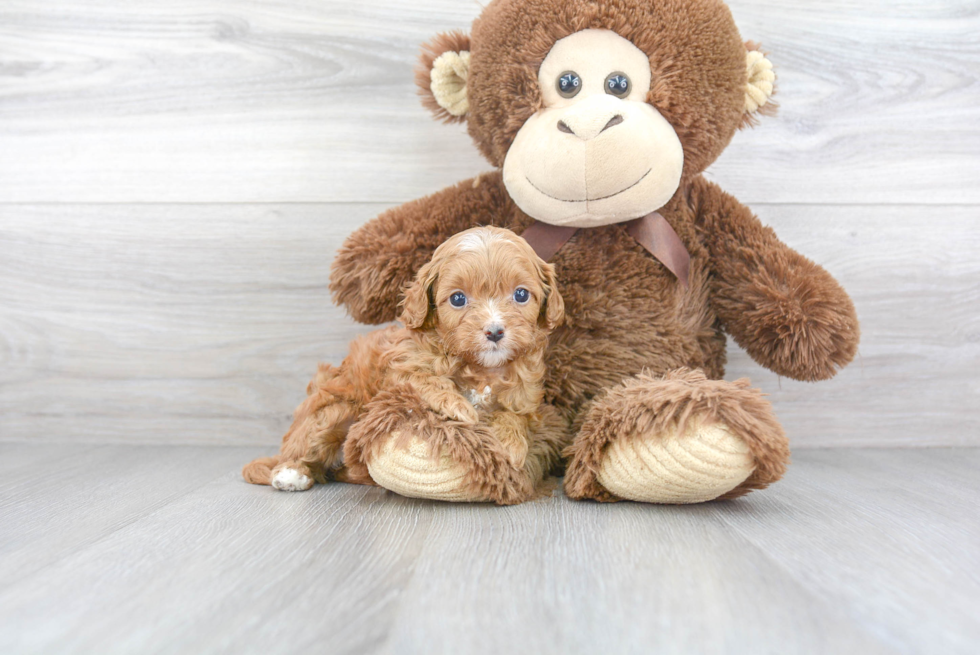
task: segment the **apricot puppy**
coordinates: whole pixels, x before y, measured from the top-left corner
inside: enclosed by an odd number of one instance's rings
[[[255,459],[242,470],[246,481],[291,491],[304,490],[331,477],[352,482],[374,483],[367,470],[373,443],[388,436],[397,421],[406,434],[429,442],[432,449],[447,449],[466,472],[464,484],[480,491],[480,496],[504,504],[522,501],[533,494],[535,484],[557,463],[566,427],[551,407],[543,403],[544,355],[549,333],[564,320],[563,305],[552,266],[539,259],[524,240],[507,229],[479,227],[459,233],[439,246],[405,293],[400,320],[404,325],[379,329],[355,340],[347,357],[338,368],[321,363],[276,457]],[[357,443],[346,444],[344,464],[337,460],[353,425],[357,424]]]

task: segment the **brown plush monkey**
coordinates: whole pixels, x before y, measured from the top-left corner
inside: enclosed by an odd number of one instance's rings
[[[781,478],[789,459],[787,440],[767,401],[745,381],[722,382],[727,332],[760,364],[784,376],[809,381],[828,379],[853,359],[860,333],[850,297],[825,270],[786,246],[743,205],[701,176],[738,130],[772,107],[773,67],[755,46],[743,43],[728,8],[719,0],[492,0],[473,24],[471,34],[442,33],[424,47],[417,79],[426,105],[446,121],[465,121],[475,144],[497,170],[383,213],[350,236],[335,260],[331,281],[333,294],[359,322],[374,324],[394,320],[405,285],[443,240],[475,225],[499,225],[523,234],[553,262],[566,307],[566,324],[551,334],[545,397],[567,421],[564,491],[570,498],[685,503],[740,496]],[[417,474],[435,476],[468,460],[420,457]],[[556,453],[542,452],[530,455],[525,474],[535,483]],[[404,417],[391,429],[426,440],[431,427]],[[450,485],[430,494],[435,498],[458,499],[459,491]],[[371,470],[388,465],[379,458]]]

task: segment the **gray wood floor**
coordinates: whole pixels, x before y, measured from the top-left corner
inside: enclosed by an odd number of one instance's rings
[[[372,652],[399,653],[975,653],[980,651],[980,449],[800,450],[786,480],[771,489],[738,501],[686,507],[577,503],[560,496],[512,508],[439,504],[402,498],[379,489],[335,484],[297,495],[243,484],[237,469],[257,451],[243,447],[0,444],[5,479],[0,484],[0,653]]]

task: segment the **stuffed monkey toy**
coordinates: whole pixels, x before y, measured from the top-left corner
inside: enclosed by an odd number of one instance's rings
[[[521,471],[506,471],[536,483],[546,474],[564,472],[564,494],[573,499],[685,504],[739,496],[779,480],[789,460],[788,441],[767,400],[745,380],[723,381],[727,333],[757,362],[782,376],[808,381],[828,379],[854,358],[860,333],[854,307],[846,292],[824,269],[782,243],[750,210],[701,175],[740,130],[772,110],[774,75],[770,63],[756,45],[743,42],[727,6],[719,0],[492,0],[469,32],[441,33],[423,47],[417,78],[425,106],[446,122],[465,122],[473,141],[495,170],[383,213],[353,233],[336,256],[331,275],[331,292],[357,321],[374,325],[394,320],[406,286],[439,244],[458,232],[479,225],[503,226],[523,235],[554,268],[565,303],[566,323],[552,333],[547,357],[546,400],[568,426],[564,441],[532,454]],[[347,448],[342,478],[369,483],[376,478],[412,477],[430,498],[474,500],[459,471],[478,465],[479,453],[432,457],[396,451],[406,432],[422,443],[431,438],[433,416],[423,422],[398,412],[371,420],[391,432],[357,437],[358,448]]]

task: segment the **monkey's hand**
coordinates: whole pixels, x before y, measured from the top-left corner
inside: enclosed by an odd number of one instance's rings
[[[698,213],[697,224],[710,253],[710,302],[728,333],[760,364],[781,375],[804,381],[830,379],[855,356],[859,339],[859,327],[854,305],[842,287],[826,270],[784,244],[747,209],[713,184],[698,180],[691,192]]]

